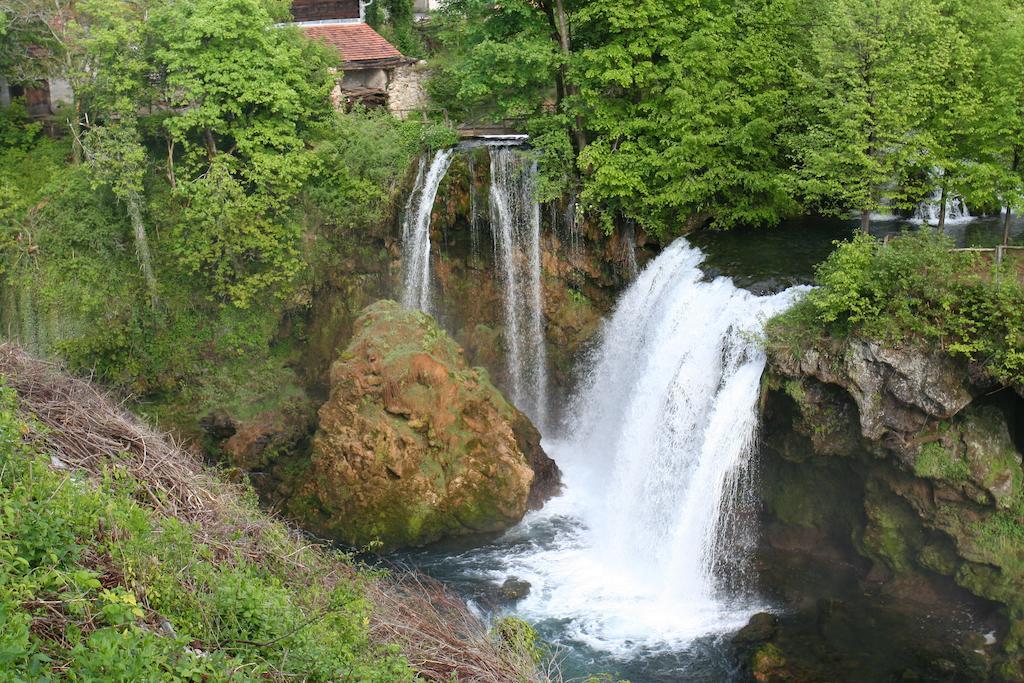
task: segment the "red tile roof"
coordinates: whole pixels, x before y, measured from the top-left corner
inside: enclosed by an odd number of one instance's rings
[[[301,25],[300,27],[307,36],[337,50],[341,55],[346,66],[356,66],[390,62],[397,63],[405,61],[403,55],[371,27],[364,23],[352,23],[350,24],[335,24]]]

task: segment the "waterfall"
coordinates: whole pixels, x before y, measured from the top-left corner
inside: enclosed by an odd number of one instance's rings
[[[940,223],[942,191],[937,188],[932,194],[929,199],[919,204],[912,219],[914,223],[936,226]],[[945,223],[947,225],[966,222],[974,219],[962,197],[952,194],[947,195]]]
[[[704,254],[680,240],[659,257],[625,294],[609,324],[588,383],[580,397],[572,440],[578,453],[586,453],[600,503],[588,516],[604,555],[628,559],[628,570],[667,597],[697,605],[708,604],[717,595],[716,560],[723,552],[722,519],[736,509],[738,484],[749,462],[756,430],[759,383],[766,359],[755,338],[765,319],[785,309],[793,298],[792,292],[758,298],[723,277],[707,283],[699,266]]]
[[[496,265],[503,296],[504,338],[506,349],[511,401],[543,430],[546,423],[548,383],[543,318],[543,294],[541,284],[540,239],[540,205],[536,198],[537,164],[512,146],[489,146],[491,179],[489,199]]]
[[[485,564],[495,567],[488,575],[497,583],[513,576],[530,582],[532,590],[516,610],[536,623],[557,623],[567,642],[582,643],[615,656],[685,647],[696,638],[740,629],[754,612],[763,610],[741,572],[751,536],[749,476],[757,429],[760,380],[767,359],[758,339],[766,319],[789,308],[805,287],[759,298],[722,277],[708,282],[699,267],[704,255],[680,238],[648,266],[622,296],[611,319],[606,324],[586,378],[576,396],[564,437],[545,439],[545,447],[562,468],[565,491],[488,549],[459,557],[473,573]]]
[[[470,204],[470,250],[471,256],[476,257],[480,256],[480,247],[481,221],[478,192],[476,181],[476,167],[474,155],[471,152],[468,156],[468,165]]]
[[[425,162],[421,160],[413,190],[407,201],[402,229],[403,263],[403,290],[402,303],[407,308],[430,312],[431,305],[430,256],[430,224],[433,207],[439,187],[452,161],[454,150],[447,149],[436,152],[428,170],[425,169]]]

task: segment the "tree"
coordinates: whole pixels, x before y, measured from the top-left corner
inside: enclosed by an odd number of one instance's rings
[[[0,6],[0,74],[15,83],[30,83],[41,80],[51,74],[59,63],[63,44],[61,33],[62,19],[69,14],[67,0],[6,0]]]
[[[185,202],[189,219],[175,226],[176,253],[189,270],[209,276],[213,292],[241,306],[248,306],[258,294],[290,280],[302,265],[298,255],[299,230],[291,213],[293,201],[315,169],[315,158],[306,143],[315,125],[334,114],[328,97],[334,82],[327,70],[329,59],[325,50],[305,40],[295,28],[273,28],[275,7],[256,0],[182,0],[162,4],[149,21],[160,42],[155,51],[155,64],[165,86],[164,97],[176,113],[163,122],[173,141],[168,163],[172,165],[180,152],[175,192]]]
[[[924,178],[932,163],[926,113],[943,102],[944,93],[940,75],[943,32],[951,28],[931,0],[831,0],[812,36],[813,63],[805,75],[805,90],[816,110],[808,132],[798,138],[795,153],[801,192],[820,208],[837,213],[855,209],[860,215],[862,229],[867,232],[871,213],[887,206],[887,201],[897,208],[909,208],[928,188]]]
[[[577,13],[577,49],[571,74],[581,88],[577,102],[590,133],[590,144],[581,157],[580,168],[585,169],[584,196],[588,203],[633,220],[661,234],[673,234],[712,220],[718,228],[738,224],[769,224],[798,209],[784,180],[787,161],[785,144],[791,130],[800,127],[799,111],[792,96],[796,70],[807,48],[801,25],[806,19],[802,3],[741,0],[711,0],[641,3],[628,6],[606,0],[595,0]]]
[[[936,6],[941,14],[943,27],[935,37],[930,54],[935,61],[931,70],[922,74],[922,78],[932,77],[936,81],[925,84],[932,92],[937,93],[941,101],[926,109],[926,129],[930,144],[929,153],[932,165],[927,178],[932,187],[939,189],[939,207],[938,232],[944,232],[950,198],[954,193],[963,196],[970,194],[973,166],[971,161],[977,146],[976,124],[981,114],[981,94],[978,84],[978,70],[979,51],[971,37],[979,35],[976,16],[1004,0],[972,0],[968,3],[960,0],[939,0]]]
[[[978,43],[977,87],[981,96],[978,115],[971,123],[973,193],[981,202],[1001,205],[1005,211],[1003,221],[1003,243],[1008,244],[1014,212],[1024,209],[1024,8],[1014,3],[993,1],[984,3],[970,15],[977,26],[971,37]]]
[[[139,134],[137,114],[142,106],[152,101],[150,50],[145,49],[149,37],[145,20],[146,4],[113,0],[86,0],[80,4],[72,31],[75,36],[71,49],[77,57],[73,62],[78,68],[70,74],[78,102],[78,109],[85,117],[86,129],[79,141],[98,184],[106,184],[124,205],[131,222],[136,253],[153,308],[158,305],[158,286],[144,219],[145,202],[143,181],[148,159]],[[80,131],[80,124],[72,128]]]

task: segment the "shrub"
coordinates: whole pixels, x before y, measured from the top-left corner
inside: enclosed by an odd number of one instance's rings
[[[821,336],[843,337],[854,334],[895,346],[910,344],[935,344],[953,354],[981,364],[994,378],[1007,383],[1024,382],[1024,287],[1017,272],[1008,264],[998,266],[979,254],[951,251],[953,244],[946,236],[924,229],[883,244],[868,235],[858,235],[848,242],[838,243],[836,251],[817,269],[818,287],[792,309],[769,324],[769,337],[780,347],[795,351]]]

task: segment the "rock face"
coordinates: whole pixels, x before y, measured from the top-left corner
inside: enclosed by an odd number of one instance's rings
[[[407,311],[395,302],[381,301],[367,308],[357,322],[355,334],[347,349],[331,368],[330,397],[319,411],[319,428],[313,440],[311,459],[288,509],[310,529],[359,547],[378,541],[388,548],[423,545],[450,536],[503,530],[518,522],[531,506],[538,506],[558,489],[559,470],[540,448],[540,435],[525,416],[508,403],[491,384],[485,370],[468,367],[457,344],[426,314]]]
[[[1024,403],[1012,389],[995,387],[979,371],[936,350],[907,348],[894,350],[860,339],[822,342],[799,352],[772,350],[766,381],[763,484],[770,552],[801,552],[826,566],[843,566],[861,581],[861,589],[877,592],[892,603],[945,611],[948,625],[954,629],[953,613],[962,607],[978,618],[961,633],[963,642],[983,641],[983,645],[963,649],[954,665],[995,680],[1023,680],[1021,655],[1024,651],[1024,471],[1020,444],[1024,443]],[[972,631],[984,622],[996,632],[996,644]]]

